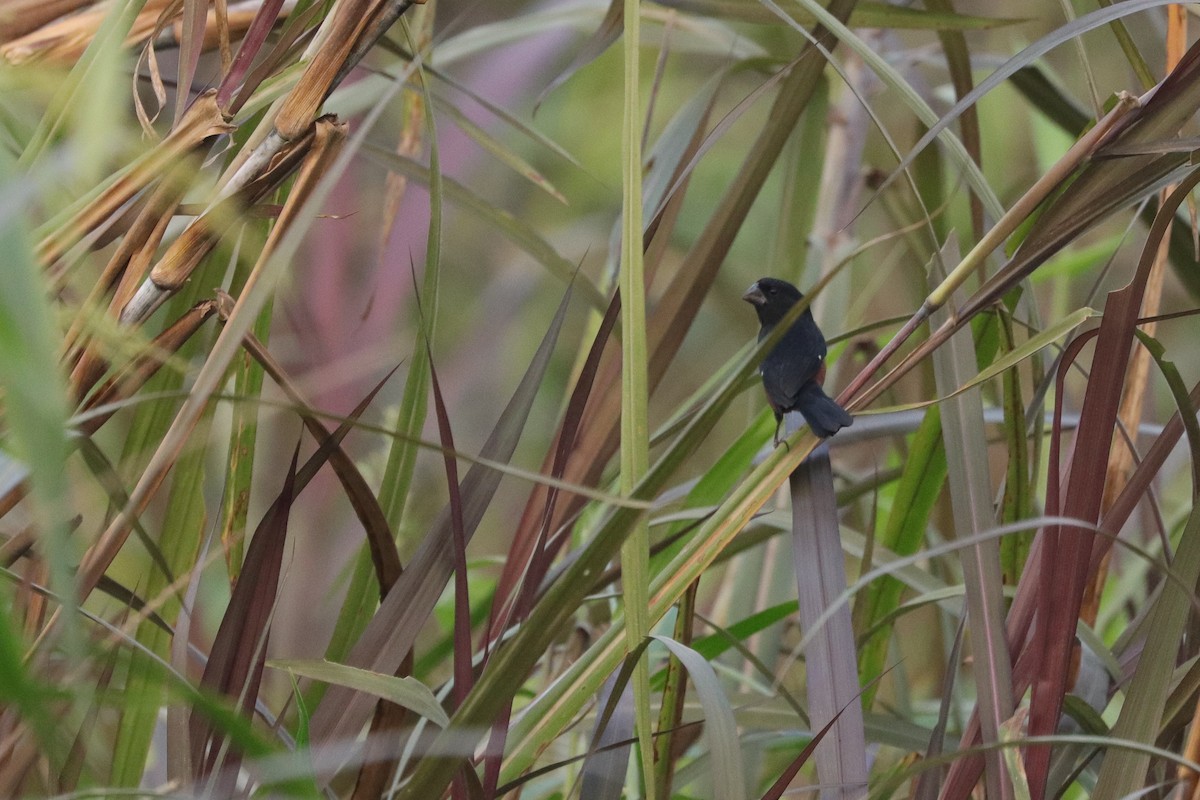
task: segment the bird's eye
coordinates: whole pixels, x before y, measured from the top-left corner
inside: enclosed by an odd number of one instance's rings
[[[767,291],[769,295],[770,294],[775,294],[777,290],[773,287],[768,287]]]

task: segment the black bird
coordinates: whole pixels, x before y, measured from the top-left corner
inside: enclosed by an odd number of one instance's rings
[[[799,410],[815,435],[824,439],[852,424],[852,416],[823,392],[822,385],[825,375],[826,342],[809,309],[805,309],[762,362],[760,369],[765,390],[777,422],[775,437],[776,445],[783,414]],[[803,296],[797,288],[787,282],[773,278],[761,278],[750,286],[742,298],[754,305],[760,323],[759,342],[769,336],[775,327]]]

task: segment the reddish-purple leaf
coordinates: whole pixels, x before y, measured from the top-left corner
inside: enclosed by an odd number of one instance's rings
[[[182,31],[180,42],[174,120],[176,124],[181,120],[190,100],[192,85],[203,48],[208,10],[208,0],[182,0]]]
[[[524,619],[561,545],[547,546],[559,494],[557,487],[538,486],[531,493],[504,566],[493,600],[489,629],[485,637],[485,663],[491,644],[501,636],[514,619]],[[620,296],[615,293],[599,327],[568,403],[556,441],[550,474],[557,479],[562,477],[576,442],[604,349],[619,316]],[[501,713],[493,724],[484,767],[484,797],[495,797],[511,711],[511,703]],[[538,499],[544,494],[545,498],[537,527],[529,515],[537,513]]]
[[[251,713],[257,698],[265,661],[267,640],[281,571],[289,516],[297,488],[298,444],[279,495],[263,517],[248,547],[240,579],[234,587],[230,600],[215,637],[201,681],[201,687],[234,699],[245,713]],[[216,770],[222,752],[220,736],[206,716],[197,710],[192,713],[189,727],[193,770],[197,779],[204,779]],[[225,755],[218,794],[230,793],[241,755],[231,748]]]
[[[1029,723],[1030,736],[1053,734],[1057,725],[1066,688],[1083,590],[1113,541],[1084,527],[1055,526],[1044,529],[1035,540],[1006,624],[1008,643],[1016,661],[1013,674],[1014,696],[1033,686]],[[1059,398],[1066,368],[1089,338],[1099,335],[1070,466],[1067,490],[1062,492],[1060,471],[1052,466],[1048,480],[1046,515],[1059,515],[1094,524],[1099,518],[1109,453],[1135,328],[1148,271],[1174,212],[1200,180],[1200,169],[1188,176],[1161,207],[1148,236],[1136,274],[1128,286],[1110,294],[1100,328],[1079,336],[1067,349],[1059,375]],[[1104,523],[1109,532],[1119,529],[1182,431],[1182,424],[1169,425],[1121,493]],[[972,755],[954,763],[941,796],[947,800],[964,800],[971,794],[982,768],[982,758]],[[1025,761],[1032,797],[1044,797],[1049,763],[1050,745],[1030,746]],[[1055,414],[1050,463],[1058,466],[1061,429],[1061,399]],[[978,720],[974,715],[961,743],[964,749],[978,743]]]
[[[269,77],[277,73],[286,63],[290,63],[298,53],[301,46],[313,36],[317,29],[316,23],[326,10],[325,4],[314,3],[297,15],[291,15],[268,53],[259,60],[248,72],[238,88],[236,95],[227,107],[221,106],[227,113],[233,115],[238,113],[253,96],[258,87]]]
[[[451,427],[427,338],[426,349],[429,360],[431,385],[448,486],[455,577],[454,652],[453,664],[454,682],[452,689],[453,707],[457,707],[473,685],[471,624],[466,552],[466,539],[462,501]]]
[[[525,612],[513,609],[517,604],[527,609],[565,540],[548,539],[549,533],[580,510],[582,503],[572,500],[563,514],[557,514],[559,494],[556,488],[539,486],[531,492],[497,587],[485,648],[498,638],[513,620],[522,619]],[[616,447],[612,434],[615,409],[605,392],[588,406],[598,374],[607,369],[609,375],[616,365],[612,354],[607,361],[602,360],[620,309],[620,295],[614,295],[596,334],[561,423],[554,448],[544,467],[556,479],[566,475],[585,430],[609,427],[596,454],[593,447],[579,454],[579,461],[590,466],[591,471],[582,476],[580,483],[591,484]],[[654,165],[647,174],[647,201],[656,207],[643,235],[647,267],[647,286],[651,283],[682,204],[699,149],[705,140],[704,130],[716,98],[715,90],[699,111],[680,122],[692,126],[686,146],[650,155]],[[672,189],[662,197],[655,197],[668,185]]]
[[[1194,171],[1165,201],[1149,233],[1136,274],[1129,285],[1109,295],[1099,330],[1071,462],[1068,487],[1058,511],[1058,436],[1052,440],[1047,512],[1095,524],[1099,520],[1107,476],[1107,467],[1135,331],[1146,284],[1159,247],[1176,209],[1200,181],[1200,170]],[[1096,534],[1086,527],[1055,526],[1042,533],[1046,540],[1040,579],[1039,623],[1032,643],[1040,664],[1030,704],[1029,736],[1048,736],[1055,732],[1070,678],[1079,612],[1088,580]],[[1027,748],[1026,767],[1031,795],[1036,800],[1045,796],[1051,748],[1045,745]],[[1060,425],[1064,378],[1072,357],[1064,358],[1059,370],[1055,425]]]
[[[512,621],[514,604],[526,605],[544,577],[556,552],[544,549],[559,495],[557,487],[539,487],[532,493],[523,515],[540,514],[540,521],[536,526],[523,517],[519,526],[497,585],[492,608],[487,646],[496,640]],[[570,455],[574,448],[604,349],[619,316],[620,298],[615,293],[594,337],[586,360],[570,397],[556,441],[550,475],[556,479],[563,476]],[[543,490],[545,499],[540,511],[534,502]]]
[[[247,550],[239,580],[234,587],[209,655],[201,681],[201,686],[236,699],[246,714],[254,709],[265,661],[266,645],[280,576],[290,510],[295,498],[312,479],[334,452],[340,452],[340,443],[381,386],[382,381],[334,432],[323,437],[318,448],[297,472],[299,443],[294,454],[282,490],[259,524]],[[194,711],[189,722],[193,772],[198,777],[206,777],[215,770],[221,752],[219,735],[201,711]],[[223,783],[236,777],[239,754],[230,749],[220,774]]]
[[[228,73],[222,79],[217,92],[217,103],[220,108],[227,109],[234,91],[241,83],[251,64],[261,49],[267,37],[277,20],[284,0],[264,0],[258,9],[233,60]]]

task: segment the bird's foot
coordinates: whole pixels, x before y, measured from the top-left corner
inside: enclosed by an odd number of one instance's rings
[[[780,432],[783,421],[783,417],[781,413],[776,412],[776,418],[777,422],[773,437],[773,447],[776,448],[782,443],[790,453],[790,447],[786,440],[786,432],[783,439],[780,438]]]

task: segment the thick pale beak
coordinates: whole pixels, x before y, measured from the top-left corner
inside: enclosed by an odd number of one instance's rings
[[[766,297],[760,288],[758,283],[754,282],[743,295],[742,299],[756,306],[762,305],[766,303]]]

